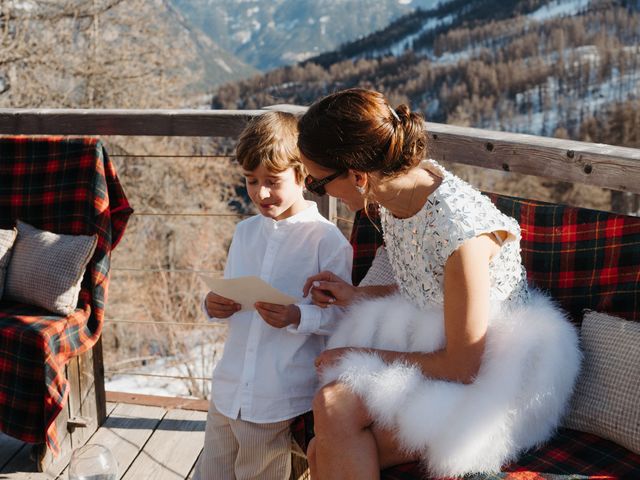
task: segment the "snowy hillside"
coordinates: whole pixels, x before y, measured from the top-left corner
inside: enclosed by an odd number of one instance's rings
[[[319,2],[310,0],[172,0],[175,5],[193,23],[204,31],[216,42],[248,63],[262,70],[298,62],[326,51],[333,50],[343,43],[349,42],[384,27],[397,18],[418,8],[429,9],[437,4],[439,0],[360,0],[356,1],[326,0]]]

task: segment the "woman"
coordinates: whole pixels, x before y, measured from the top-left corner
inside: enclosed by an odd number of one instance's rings
[[[311,290],[314,301],[321,306],[354,304],[329,343],[329,348],[315,362],[324,385],[314,400],[315,438],[307,451],[313,479],[377,479],[381,468],[420,459],[430,475],[445,476],[497,470],[521,451],[545,440],[557,425],[573,387],[580,360],[575,330],[548,298],[528,289],[519,251],[520,230],[517,222],[501,213],[479,192],[432,161],[420,168],[428,146],[423,119],[403,105],[394,111],[379,92],[355,89],[335,93],[315,103],[300,120],[299,146],[309,175],[306,185],[310,190],[338,197],[355,210],[365,201],[379,204],[386,249],[399,293],[391,286],[350,287],[328,271],[307,280],[305,294]]]

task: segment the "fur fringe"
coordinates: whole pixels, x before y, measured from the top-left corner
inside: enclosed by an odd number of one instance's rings
[[[570,398],[581,360],[576,329],[546,295],[534,291],[528,304],[492,314],[481,368],[474,382],[467,385],[424,377],[417,367],[400,362],[385,364],[376,353],[349,352],[335,365],[323,372],[322,384],[340,380],[363,398],[377,423],[396,432],[403,448],[420,455],[429,474],[435,476],[458,476],[479,472],[498,472],[503,464],[517,458],[519,453],[548,440],[557,426]],[[347,346],[370,347],[387,350],[432,352],[445,347],[443,309],[419,310],[399,295],[366,301],[353,306],[328,342],[328,349]]]

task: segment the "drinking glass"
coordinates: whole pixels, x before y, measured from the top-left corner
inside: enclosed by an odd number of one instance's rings
[[[69,480],[117,480],[118,476],[118,466],[116,461],[110,450],[105,446],[98,444],[88,444],[73,451],[69,466]]]

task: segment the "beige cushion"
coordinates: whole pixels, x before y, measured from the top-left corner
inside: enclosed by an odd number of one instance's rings
[[[581,342],[584,353],[584,362],[571,403],[570,411],[564,421],[566,427],[595,434],[613,441],[635,452],[640,454],[640,402],[638,396],[640,392],[640,323],[628,321],[597,312],[587,312],[584,318],[581,329]]]
[[[11,251],[15,241],[17,233],[16,228],[9,230],[0,230],[0,299],[2,299],[4,287],[7,267],[8,267],[11,255]]]
[[[18,233],[9,265],[5,286],[5,296],[12,300],[42,307],[52,312],[62,315],[67,315],[73,312],[77,305],[81,282],[86,267],[95,249],[97,242],[97,236],[69,235],[62,235],[41,230],[18,220],[17,225]]]

